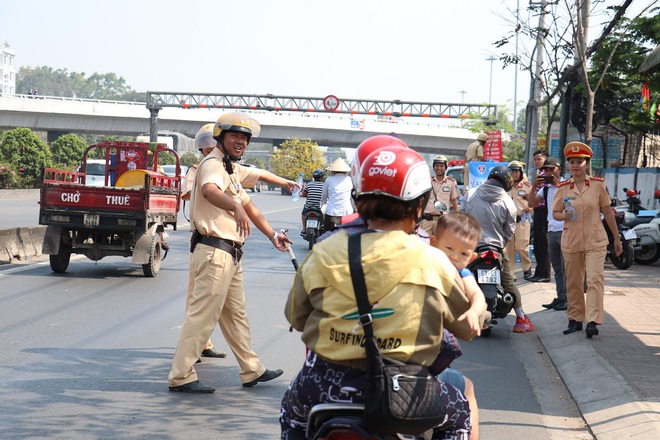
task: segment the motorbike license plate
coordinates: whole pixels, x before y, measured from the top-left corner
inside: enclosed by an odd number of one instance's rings
[[[317,228],[318,226],[318,220],[314,219],[308,219],[306,222],[306,227],[309,228]]]
[[[635,230],[629,229],[631,230],[626,230],[622,231],[624,238],[628,240],[635,239],[637,238]]]
[[[84,217],[83,222],[86,227],[96,227],[99,225],[100,221],[100,215],[98,214],[84,214]]]
[[[478,280],[477,280],[479,284],[501,284],[500,270],[496,268],[491,269],[477,269]]]

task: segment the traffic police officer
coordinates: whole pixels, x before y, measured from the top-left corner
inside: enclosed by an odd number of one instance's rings
[[[251,222],[263,233],[269,237],[273,245],[282,252],[286,252],[286,244],[291,242],[283,233],[277,233],[252,202],[243,187],[256,183],[262,175],[261,169],[237,166],[253,134],[258,135],[260,127],[257,121],[241,113],[228,113],[219,118],[214,127],[213,136],[217,143],[216,147],[199,165],[191,197],[191,247],[194,276],[194,288],[168,379],[170,391],[193,393],[211,393],[216,390],[199,382],[194,366],[215,325],[219,324],[225,338],[240,366],[240,378],[243,386],[249,387],[274,379],[282,374],[282,370],[268,370],[252,350],[250,328],[246,313],[241,260],[243,243],[251,233]],[[292,191],[299,184],[279,178]]]
[[[440,210],[442,202],[447,208],[458,212],[458,198],[460,195],[455,178],[447,177],[445,173],[447,169],[448,161],[444,155],[437,155],[433,161],[433,167],[435,175],[432,179],[432,191],[427,204],[424,210],[423,219],[420,223],[419,227],[431,236],[435,235],[435,230],[439,216],[444,212]]]
[[[563,149],[572,177],[564,182],[559,183],[552,204],[552,213],[555,220],[564,221],[561,246],[565,264],[569,325],[564,334],[582,330],[583,321],[587,320],[586,335],[588,339],[599,333],[597,326],[603,323],[604,313],[604,263],[608,241],[606,231],[600,226],[602,213],[609,229],[613,232],[615,252],[619,256],[622,252],[622,244],[618,236],[618,230],[610,204],[610,197],[607,191],[604,179],[590,176],[588,170],[593,153],[590,147],[580,142],[571,142]],[[572,205],[574,213],[567,212],[565,199]],[[584,287],[585,273],[587,290],[585,303]]]
[[[511,273],[515,273],[516,263],[516,253],[518,253],[522,266],[524,279],[531,277],[531,261],[529,256],[530,226],[530,222],[527,216],[532,211],[528,206],[528,201],[530,197],[532,186],[529,182],[524,172],[524,163],[517,161],[511,161],[508,166],[512,171],[514,182],[512,189],[508,193],[512,198],[517,209],[516,226],[514,234],[512,238],[507,244],[505,248],[509,261]]]

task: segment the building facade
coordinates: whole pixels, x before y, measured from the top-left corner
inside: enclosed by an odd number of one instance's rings
[[[16,93],[16,71],[15,54],[13,50],[8,47],[3,45],[4,46],[0,46],[0,92],[3,94],[7,94],[12,95]]]

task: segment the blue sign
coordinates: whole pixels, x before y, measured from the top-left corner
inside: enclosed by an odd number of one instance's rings
[[[468,162],[469,170],[469,183],[466,189],[467,190],[478,187],[486,181],[491,169],[496,166],[503,165],[508,167],[508,163],[502,162],[473,162]]]
[[[360,128],[359,127],[359,121],[355,120],[351,120],[350,123],[351,121],[351,128],[356,129]]]

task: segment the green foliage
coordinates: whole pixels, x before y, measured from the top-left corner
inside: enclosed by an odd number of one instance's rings
[[[60,167],[67,168],[71,168],[75,169],[79,164],[82,158],[84,151],[87,146],[84,140],[74,134],[66,134],[59,137],[49,145],[53,157],[53,161]]]
[[[293,139],[284,141],[277,150],[273,154],[271,160],[271,172],[282,177],[295,180],[300,172],[304,173],[305,179],[311,179],[313,170],[324,167],[324,161],[322,151],[316,142],[313,142],[309,139]]]
[[[600,48],[592,55],[589,76],[594,81],[607,66],[607,70],[595,98],[594,121],[600,124],[614,123],[626,133],[642,132],[650,132],[655,124],[655,118],[648,112],[640,111],[639,102],[642,83],[646,81],[651,92],[651,104],[658,99],[656,91],[660,90],[660,69],[657,67],[642,75],[638,73],[639,67],[652,48],[660,43],[660,15],[656,14],[651,16],[638,18],[629,23],[629,31],[625,33],[620,31],[611,34]],[[615,48],[614,54],[610,57]]]
[[[523,161],[525,160],[524,155],[525,138],[524,135],[518,134],[511,134],[511,140],[505,143],[503,147],[503,160],[507,162],[514,160]]]
[[[119,77],[114,73],[95,73],[87,78],[85,72],[70,72],[66,69],[56,69],[46,66],[28,67],[20,67],[16,77],[16,89],[18,94],[27,94],[29,89],[38,89],[40,95],[112,100],[129,100],[134,101],[141,96],[146,102],[146,95],[137,93],[128,85],[123,77]]]
[[[53,166],[52,155],[46,144],[37,137],[30,129],[21,127],[4,133],[0,147],[0,161],[11,166],[16,171],[19,182],[22,188],[38,188],[40,185],[42,172],[44,168]]]
[[[180,158],[180,164],[184,166],[188,166],[189,167],[195,164],[199,163],[200,159],[198,155],[192,152],[185,152]]]

